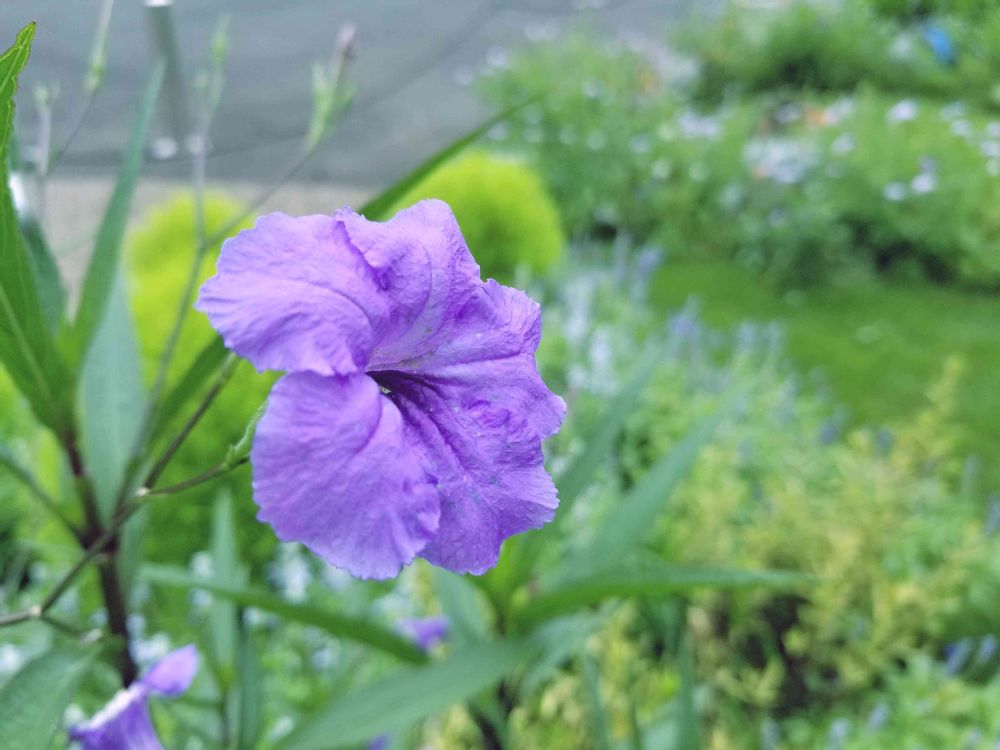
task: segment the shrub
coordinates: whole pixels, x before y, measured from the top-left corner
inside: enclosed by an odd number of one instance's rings
[[[980,602],[997,595],[995,574],[985,575],[1000,548],[985,528],[982,503],[958,490],[948,417],[950,393],[957,387],[957,364],[950,364],[943,381],[931,391],[928,409],[891,431],[854,430],[840,437],[837,420],[794,382],[757,365],[753,389],[739,415],[704,454],[695,472],[672,502],[659,536],[662,553],[681,563],[733,568],[797,570],[817,577],[798,594],[775,596],[761,591],[745,596],[717,593],[697,598],[691,616],[702,672],[715,688],[739,702],[782,714],[876,686],[917,650],[939,650],[960,632],[958,624],[973,618],[987,633],[1000,623],[983,618]],[[627,478],[637,476],[681,434],[705,397],[692,382],[699,373],[662,373],[644,408],[631,420],[622,456]]]
[[[173,323],[176,302],[187,280],[196,242],[193,197],[184,193],[152,209],[142,225],[130,237],[126,248],[133,310],[140,335],[140,347],[146,378],[154,378],[163,346]],[[256,409],[264,402],[275,376],[257,374],[250,365],[243,361],[190,438],[175,457],[161,482],[167,484],[194,476],[222,460],[229,446],[238,440]],[[193,551],[206,548],[211,522],[211,503],[187,502],[153,504],[151,524],[160,531],[144,535],[151,558],[186,563]],[[268,558],[275,542],[269,532],[253,519],[257,509],[251,499],[249,472],[243,469],[193,491],[209,496],[226,487],[233,492],[244,552],[256,564]],[[182,330],[176,357],[168,382],[174,382],[215,334],[203,315],[190,310]],[[237,202],[215,193],[205,198],[205,231],[210,238],[243,211]],[[212,274],[221,242],[211,246],[199,271],[199,283]],[[176,428],[187,415],[177,415]]]
[[[991,45],[995,43],[1000,14],[997,8],[973,8],[977,0],[971,0],[958,15],[938,15],[932,25],[900,22],[917,18],[922,9],[952,12],[938,3],[912,3],[912,12],[899,7],[909,0],[868,3],[860,0],[826,3],[796,0],[790,3],[765,9],[729,5],[722,18],[678,39],[697,59],[700,73],[694,90],[698,96],[715,102],[730,94],[798,90],[851,92],[863,83],[890,92],[961,98],[986,106],[1000,106],[1000,92],[995,85],[1000,59]],[[933,32],[941,37],[948,49],[935,50],[927,38]]]
[[[565,242],[556,208],[540,177],[528,167],[513,160],[496,157],[482,151],[473,151],[440,167],[411,190],[397,205],[398,210],[426,198],[438,198],[448,203],[454,212],[467,242],[481,266],[484,275],[509,281],[518,267],[522,266],[536,273],[543,273],[562,260]]]

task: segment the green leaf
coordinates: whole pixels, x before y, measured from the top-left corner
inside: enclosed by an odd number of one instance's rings
[[[514,567],[513,579],[515,584],[521,583],[530,576],[540,554],[547,544],[551,544],[554,537],[562,533],[570,515],[570,510],[579,495],[588,487],[596,472],[610,453],[626,420],[636,408],[640,396],[663,355],[664,349],[661,340],[648,345],[643,355],[637,363],[634,376],[613,399],[589,436],[583,452],[561,473],[556,482],[559,492],[559,506],[555,520],[543,530],[515,538]]]
[[[483,644],[458,652],[442,662],[426,667],[400,670],[379,682],[338,698],[329,706],[307,719],[278,746],[281,750],[321,750],[364,742],[382,733],[391,733],[467,699],[492,686],[535,654],[538,647],[528,642],[500,642]]]
[[[448,619],[450,624],[449,643],[458,648],[484,640],[488,634],[489,628],[478,591],[465,577],[440,568],[434,567],[433,574],[435,589],[444,614]]]
[[[147,84],[125,157],[119,172],[110,200],[98,231],[93,252],[84,281],[71,344],[74,364],[82,362],[105,314],[120,262],[121,249],[132,199],[141,169],[147,135],[163,77],[163,64],[159,63],[154,69]]]
[[[580,658],[585,687],[591,725],[592,746],[594,750],[613,750],[609,719],[601,696],[599,670],[595,660],[589,653],[583,653]]]
[[[707,588],[720,589],[734,589],[760,586],[789,587],[802,584],[810,580],[806,575],[783,571],[755,571],[691,568],[662,564],[663,565],[626,566],[616,569],[599,571],[556,586],[514,610],[513,619],[522,627],[531,627],[552,618],[572,612],[608,599],[637,596],[663,596]]]
[[[595,632],[606,623],[606,612],[581,612],[546,623],[531,636],[543,645],[541,654],[526,667],[524,674],[521,678],[519,687],[522,694],[528,695],[541,687],[583,648],[586,640]]]
[[[335,636],[370,646],[409,662],[422,663],[426,661],[426,655],[407,639],[374,621],[358,617],[354,617],[311,605],[294,604],[268,592],[253,588],[228,586],[191,575],[185,570],[168,566],[148,565],[143,568],[143,574],[150,582],[165,586],[186,589],[199,588],[242,605],[268,611],[287,619],[316,627]]]
[[[6,750],[44,750],[50,746],[67,706],[74,695],[81,680],[97,656],[97,650],[63,647],[48,651],[30,662],[0,690],[0,746]]]
[[[65,305],[65,291],[63,287],[56,262],[49,248],[37,216],[34,214],[31,206],[14,205],[23,238],[29,252],[29,260],[43,314],[50,331],[55,333],[61,323]],[[12,183],[26,179],[25,171],[20,157],[21,152],[16,123],[14,123],[9,142],[9,157],[8,164],[11,174],[10,179]]]
[[[101,321],[87,354],[80,377],[81,429],[82,446],[102,517],[105,521],[110,518],[129,464],[131,446],[135,445],[145,407],[146,395],[143,383],[138,342],[126,294],[123,274],[117,269],[108,293],[107,313]]]
[[[229,491],[222,491],[216,499],[213,508],[213,527],[211,551],[213,581],[220,585],[238,589],[245,583],[246,573],[241,569],[232,514],[232,499]],[[218,598],[213,601],[210,614],[211,658],[218,678],[225,690],[232,683],[235,673],[239,632],[239,625],[236,607],[232,601],[224,598]]]
[[[254,640],[252,631],[248,628],[243,628],[239,646],[239,692],[237,738],[236,748],[249,750],[256,747],[260,731],[263,711],[263,675],[259,661],[259,652]]]
[[[388,213],[400,199],[432,172],[480,138],[497,124],[508,118],[512,114],[527,104],[523,103],[501,112],[459,138],[427,159],[398,181],[362,206],[359,213],[370,220],[377,221],[389,218]]]
[[[676,736],[675,746],[677,750],[698,750],[702,747],[695,698],[695,671],[693,650],[689,638],[685,637],[682,642],[679,656],[680,690],[677,699]]]
[[[174,387],[168,392],[161,405],[157,410],[152,423],[150,442],[154,442],[159,438],[172,419],[183,412],[185,405],[198,393],[200,388],[220,369],[227,356],[228,352],[220,337],[216,336],[201,350],[187,370]]]
[[[13,126],[14,100],[18,76],[28,59],[35,30],[35,24],[29,24],[18,35],[15,44],[0,57],[0,360],[40,421],[61,435],[71,427],[71,389],[66,387],[69,378],[51,337],[32,268],[32,260],[25,248],[9,188],[8,153]]]
[[[581,551],[566,561],[560,572],[564,576],[579,576],[582,571],[599,569],[603,566],[617,564],[637,548],[663,511],[670,496],[693,466],[702,448],[712,437],[716,429],[728,413],[729,408],[722,408],[695,426],[662,457],[634,487]]]

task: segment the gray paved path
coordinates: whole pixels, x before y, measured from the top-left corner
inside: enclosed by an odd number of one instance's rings
[[[359,91],[354,106],[335,138],[302,174],[304,178],[339,184],[382,185],[484,117],[486,110],[461,80],[483,64],[491,52],[520,45],[534,29],[571,27],[583,23],[603,30],[659,34],[680,17],[716,0],[353,0],[176,0],[175,12],[189,77],[205,60],[209,38],[220,13],[231,14],[231,48],[226,91],[213,133],[215,151],[209,164],[212,178],[226,180],[265,180],[285,163],[310,113],[310,66],[314,60],[329,59],[341,22],[352,21],[359,28],[360,44],[355,76]],[[113,18],[107,83],[64,164],[70,174],[107,174],[114,170],[150,60],[145,12],[140,0],[117,0]],[[62,91],[57,106],[55,128],[57,144],[79,103],[79,86],[100,0],[0,0],[0,36],[6,45],[25,21],[39,22],[35,51],[24,79],[28,87],[40,82],[59,82]],[[188,171],[182,163],[151,165],[151,176],[180,177]],[[30,131],[29,97],[21,96],[22,126]]]

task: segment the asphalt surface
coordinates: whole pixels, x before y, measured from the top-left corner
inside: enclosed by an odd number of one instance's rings
[[[292,154],[307,125],[311,109],[311,65],[331,57],[341,24],[352,21],[359,31],[358,55],[351,75],[358,89],[354,104],[335,136],[299,175],[304,179],[342,185],[376,186],[389,181],[490,114],[467,83],[476,72],[532,39],[583,25],[607,34],[641,34],[656,37],[690,13],[718,3],[712,0],[337,0],[175,0],[173,11],[187,80],[207,65],[209,40],[220,14],[230,14],[230,44],[226,87],[213,130],[209,174],[215,180],[265,181],[277,174]],[[0,39],[6,47],[23,23],[38,21],[34,53],[24,76],[18,115],[22,133],[29,139],[37,124],[30,93],[37,84],[58,84],[60,90],[53,117],[54,144],[63,140],[83,101],[81,85],[101,0],[0,0]],[[63,174],[97,176],[113,173],[153,59],[148,14],[141,0],[117,0],[112,17],[106,82],[60,168]],[[183,177],[188,171],[184,156],[150,164],[147,175],[166,178]],[[157,126],[166,130],[166,119],[161,115]]]

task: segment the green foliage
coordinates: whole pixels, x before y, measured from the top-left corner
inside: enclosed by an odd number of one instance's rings
[[[186,283],[196,247],[194,204],[191,195],[181,195],[154,209],[129,239],[125,258],[130,271],[130,289],[144,372],[149,382],[155,377],[163,346],[171,327],[177,301]],[[257,374],[246,362],[241,364],[197,428],[178,453],[161,481],[166,484],[187,479],[224,460],[229,446],[239,440],[247,423],[265,399],[275,376]],[[187,502],[153,505],[150,526],[145,542],[150,559],[186,564],[192,553],[207,546],[213,510],[208,502]],[[248,560],[257,566],[269,555],[274,545],[273,536],[255,520],[256,507],[251,500],[249,471],[235,471],[218,481],[191,491],[207,501],[224,487],[232,493],[239,537]],[[167,384],[176,384],[184,370],[215,335],[205,317],[192,311],[187,315],[179,342],[177,359]],[[219,195],[208,195],[205,202],[205,230],[211,238],[243,211],[238,203]],[[208,250],[198,276],[199,284],[213,273],[220,242]],[[173,426],[164,431],[171,437],[190,413],[172,414]]]
[[[777,724],[779,741],[776,750],[791,750],[804,747],[822,747],[832,737],[838,737],[842,750],[866,750],[870,748],[916,748],[920,747],[965,748],[972,750],[988,750],[993,747],[1000,730],[1000,723],[995,708],[1000,697],[1000,682],[995,677],[983,683],[966,680],[924,655],[916,655],[903,668],[887,677],[885,688],[872,692],[853,705],[842,705],[821,714],[812,714]],[[748,734],[745,725],[732,731],[732,748],[747,747],[739,738]]]
[[[1000,30],[1000,13],[994,3],[975,8],[976,0],[969,1],[952,16],[952,8],[939,7],[947,13],[934,21],[949,35],[955,48],[956,61],[951,64],[937,60],[916,23],[901,23],[898,17],[915,16],[932,4],[906,0],[817,2],[795,0],[789,3],[762,8],[750,8],[731,3],[722,17],[681,38],[681,44],[697,57],[700,72],[695,85],[696,96],[713,101],[735,94],[804,89],[849,92],[864,83],[886,91],[965,99],[985,106],[1000,107],[1000,90],[995,85],[1000,59],[992,47]],[[898,6],[911,6],[912,12]]]
[[[14,44],[0,56],[0,361],[41,422],[56,432],[64,433],[71,427],[71,389],[65,386],[70,379],[49,330],[38,288],[38,272],[24,243],[13,204],[8,177],[8,159],[14,120],[14,97],[18,84],[18,76],[28,59],[35,30],[35,24],[30,24],[20,31]]]
[[[448,203],[454,212],[467,242],[483,271],[483,275],[509,281],[518,267],[523,266],[536,274],[545,272],[562,259],[565,242],[559,222],[559,215],[540,178],[528,166],[475,150],[439,167],[400,199],[395,211],[426,198],[438,198]]]
[[[979,628],[996,628],[1000,623],[983,620],[976,601],[998,594],[994,577],[981,574],[1000,551],[1000,541],[986,536],[981,509],[970,496],[957,500],[948,413],[959,373],[953,363],[941,384],[931,391],[929,408],[891,432],[853,431],[839,438],[837,424],[823,418],[820,406],[794,391],[794,383],[759,381],[742,420],[707,452],[664,517],[660,544],[667,554],[685,564],[753,569],[772,568],[801,571],[817,578],[799,594],[772,596],[762,591],[743,597],[712,593],[697,599],[691,616],[698,642],[700,664],[719,690],[741,702],[784,712],[874,686],[919,648],[940,648],[956,635],[955,624],[975,616]],[[636,413],[622,455],[625,472],[642,471],[653,455],[674,443],[666,424],[680,413],[687,377],[676,373],[652,393],[646,408]]]
[[[702,112],[668,87],[669,80],[642,53],[571,39],[560,45],[531,51],[485,84],[487,92],[501,104],[545,90],[544,104],[530,106],[510,121],[504,147],[526,153],[545,177],[574,231],[600,236],[608,232],[663,244],[673,255],[731,257],[784,288],[889,272],[994,289],[1000,286],[1000,122],[968,104],[901,100],[866,88],[848,96],[797,94],[794,100],[775,93]],[[800,12],[819,13],[812,5]]]
[[[87,649],[76,647],[57,647],[32,660],[0,690],[0,741],[3,747],[12,750],[44,750],[50,746],[60,724],[62,715],[80,683],[98,655],[97,649],[92,646]]]

